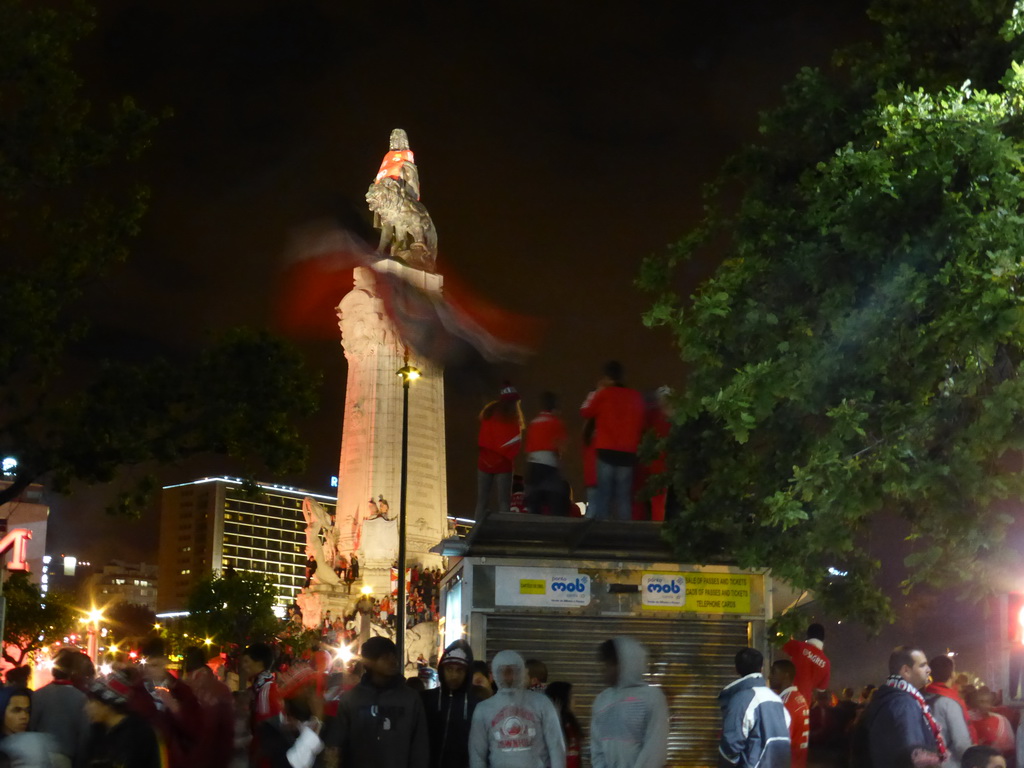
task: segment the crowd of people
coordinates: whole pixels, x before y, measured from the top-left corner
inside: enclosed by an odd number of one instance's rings
[[[372,595],[361,595],[347,614],[325,612],[319,628],[321,642],[328,646],[348,645],[354,642],[359,633],[359,618],[361,614],[368,614],[371,622],[388,631],[393,631],[397,621],[397,609],[395,596],[389,595],[380,598]],[[438,615],[437,601],[443,574],[440,568],[424,568],[415,564],[407,570],[406,625],[407,629],[423,622],[437,621]],[[303,614],[299,605],[294,603],[286,608],[285,625],[278,638],[290,645],[292,639],[304,633]],[[397,562],[391,570],[397,579]]]
[[[585,425],[578,441],[582,453],[587,516],[594,519],[639,520],[664,520],[674,506],[669,488],[646,488],[648,481],[664,472],[664,453],[643,460],[639,455],[645,434],[659,439],[668,435],[671,392],[666,386],[646,395],[626,385],[623,366],[614,360],[606,364],[598,386],[587,395],[579,411]],[[485,406],[479,416],[476,520],[481,520],[493,509],[500,513],[522,511],[534,514],[575,516],[580,514],[573,489],[562,472],[563,458],[571,443],[556,394],[544,391],[539,398],[539,412],[527,423],[517,389],[506,382],[496,399]],[[525,461],[525,472],[516,474],[516,464],[521,455]]]
[[[355,667],[338,669],[328,653],[318,648],[307,661],[282,662],[272,645],[256,643],[241,652],[234,694],[198,647],[186,648],[180,668],[174,672],[162,638],[147,640],[137,664],[121,658],[107,674],[97,675],[86,654],[65,648],[54,658],[51,684],[29,691],[23,667],[10,670],[0,694],[0,766],[35,768],[332,768],[354,766],[392,768],[582,768],[587,747],[592,768],[660,768],[666,764],[671,725],[665,691],[646,682],[647,650],[631,637],[616,637],[594,645],[606,688],[594,699],[586,731],[573,712],[572,682],[549,680],[545,663],[508,650],[498,652],[490,664],[476,659],[464,639],[448,645],[438,663],[437,686],[425,686],[422,675],[405,680],[394,642],[379,635],[363,642]],[[791,639],[764,676],[765,659],[756,648],[741,648],[734,656],[737,678],[718,693],[721,716],[718,768],[924,768],[1013,768],[1024,763],[1024,727],[1016,710],[1001,707],[994,693],[957,676],[951,659],[944,655],[928,660],[923,650],[902,646],[891,653],[888,678],[879,686],[833,696],[828,689],[831,672],[821,625],[810,625],[805,639]]]
[[[880,686],[866,685],[858,697],[852,688],[844,688],[838,697],[828,689],[831,671],[824,649],[824,628],[812,623],[804,640],[791,639],[782,649],[790,656],[773,661],[767,681],[762,675],[764,659],[756,649],[742,649],[734,659],[739,678],[719,694],[724,719],[721,752],[725,765],[767,768],[923,768],[928,765],[949,768],[1013,768],[1024,765],[1024,727],[1017,708],[999,706],[998,697],[986,687],[972,685],[966,675],[956,675],[953,659],[946,654],[929,659],[922,650],[906,646],[894,649],[888,661],[889,676]]]

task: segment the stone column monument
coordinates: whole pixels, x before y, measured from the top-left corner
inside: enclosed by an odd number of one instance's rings
[[[423,377],[411,383],[409,402],[409,447],[407,515],[407,554],[409,566],[440,567],[442,559],[428,550],[448,534],[443,369],[414,355],[403,343],[388,316],[370,267],[356,268],[353,288],[341,301],[338,310],[343,347],[348,364],[336,518],[339,552],[347,557],[358,553],[362,583],[379,596],[390,593],[391,566],[397,560],[403,394],[401,377],[397,373],[406,360],[421,371]],[[384,258],[371,269],[388,273],[428,293],[441,293],[444,279],[433,271],[436,258],[436,233],[428,212],[419,199],[419,176],[404,130],[392,131],[390,148],[366,197],[376,225],[382,230],[379,251]],[[379,502],[381,497],[390,504],[387,513]]]

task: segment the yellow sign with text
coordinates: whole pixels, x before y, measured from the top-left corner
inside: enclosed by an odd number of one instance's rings
[[[751,595],[754,585],[753,576],[721,573],[676,572],[643,572],[640,586],[642,607],[647,610],[673,611],[712,614],[749,614],[751,610]]]
[[[682,573],[686,581],[686,594],[685,611],[701,613],[713,613],[722,614],[726,613],[749,614],[751,609],[752,576],[721,573]]]
[[[520,585],[519,594],[543,595],[546,594],[547,584],[545,580],[541,579],[520,579]]]

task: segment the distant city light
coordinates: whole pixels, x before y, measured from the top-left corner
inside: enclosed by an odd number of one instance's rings
[[[828,574],[832,576],[839,577],[843,577],[848,576],[848,571],[843,571],[839,570],[834,567],[828,567]]]
[[[0,466],[4,475],[11,476],[15,474],[18,466],[18,462],[16,458],[8,456],[2,459]]]
[[[331,476],[330,481],[330,487],[334,488],[338,488],[339,480],[338,476]]]
[[[287,486],[259,483],[255,483],[258,488],[266,490],[272,490],[300,497],[306,496],[331,501],[336,501],[335,497]],[[173,488],[204,484],[214,482],[224,482],[232,485],[241,486],[246,482],[241,479],[224,476],[218,477],[210,477],[188,482],[163,486],[164,490]]]

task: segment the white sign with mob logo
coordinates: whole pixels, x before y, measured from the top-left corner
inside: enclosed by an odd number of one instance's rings
[[[580,573],[572,569],[514,567],[496,566],[495,605],[546,607],[581,607],[589,605],[591,597],[591,580],[589,575]]]
[[[642,605],[648,607],[682,609],[686,603],[686,579],[682,574],[660,573],[645,573],[642,577],[641,585]]]

